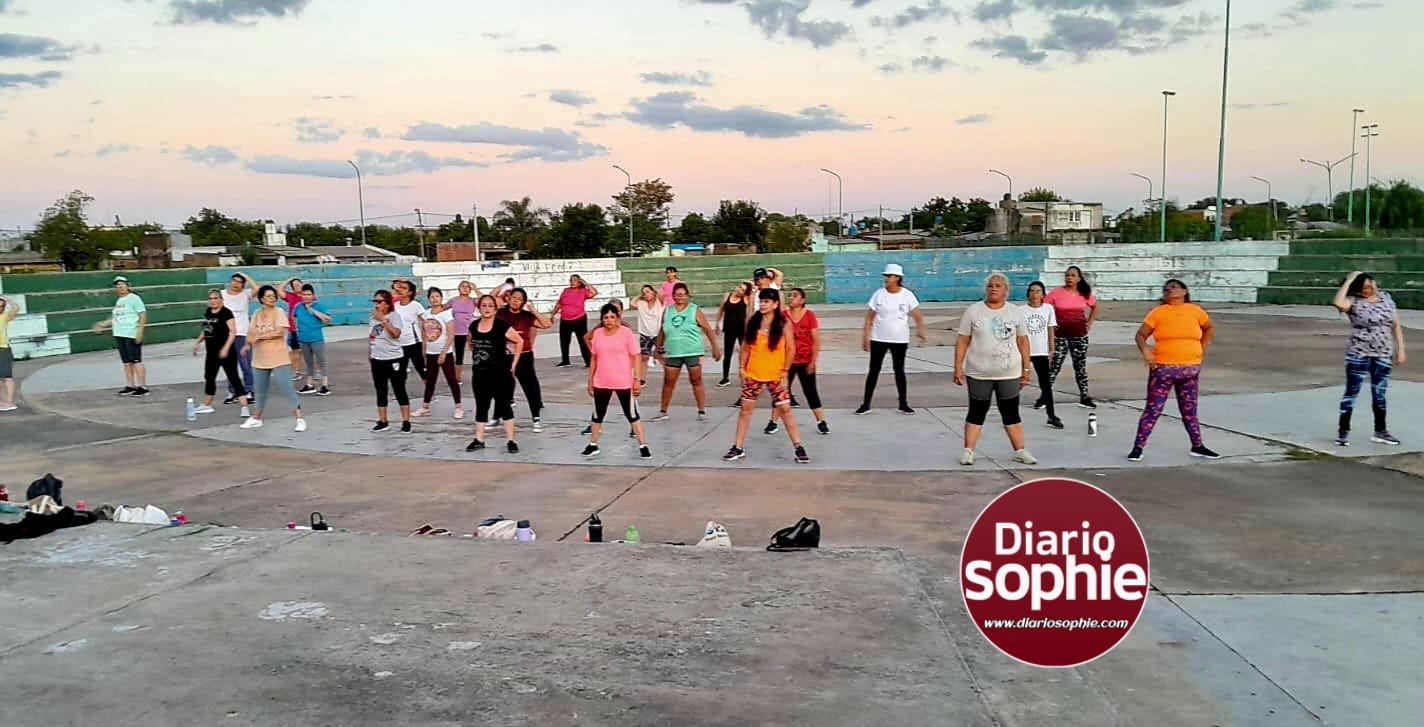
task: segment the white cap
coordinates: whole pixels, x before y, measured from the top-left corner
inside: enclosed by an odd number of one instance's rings
[[[891,263],[886,265],[882,275],[894,275],[903,278],[904,276],[902,265]]]

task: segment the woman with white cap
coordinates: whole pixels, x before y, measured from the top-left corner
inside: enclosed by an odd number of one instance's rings
[[[870,413],[872,400],[886,353],[891,355],[899,403],[898,411],[903,414],[915,414],[907,399],[907,383],[904,368],[905,359],[910,342],[910,318],[914,320],[917,338],[922,344],[926,342],[925,325],[917,298],[913,292],[903,287],[903,268],[898,264],[890,263],[884,269],[884,287],[876,291],[869,300],[863,330],[862,349],[870,353],[870,365],[865,384],[863,403],[854,413],[861,415]]]

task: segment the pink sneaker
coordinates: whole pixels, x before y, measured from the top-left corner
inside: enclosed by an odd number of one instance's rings
[[[419,409],[413,412],[412,413],[412,417],[424,417],[430,415],[430,409],[424,406]]]
[[[464,419],[464,410],[460,407],[456,407],[454,411],[454,419]]]

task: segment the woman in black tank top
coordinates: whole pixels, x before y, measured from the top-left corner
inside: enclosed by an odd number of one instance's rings
[[[718,384],[719,388],[730,385],[729,377],[732,358],[731,354],[741,342],[749,314],[747,301],[752,296],[752,284],[744,281],[738,284],[731,293],[725,296],[719,309],[716,325],[723,333],[723,348],[724,352],[722,377]]]

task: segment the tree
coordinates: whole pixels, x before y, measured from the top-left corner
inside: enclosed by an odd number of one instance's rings
[[[784,218],[772,222],[768,225],[765,241],[765,251],[771,253],[781,253],[804,252],[810,249],[810,236],[806,221],[799,219],[788,219]]]
[[[596,204],[568,204],[554,215],[551,227],[539,254],[547,257],[578,258],[596,257],[602,255],[609,236],[609,229],[604,210]]]
[[[263,239],[263,223],[259,221],[244,221],[229,217],[214,208],[203,208],[198,215],[188,218],[181,231],[191,236],[194,246],[201,247],[211,246],[234,247],[260,243]]]
[[[550,213],[546,208],[534,207],[530,197],[526,196],[518,200],[505,200],[501,202],[501,210],[494,215],[494,227],[500,231],[501,239],[507,242],[512,248],[532,252],[538,249],[540,240],[547,229],[547,222]]]
[[[1370,224],[1372,229],[1391,230],[1414,230],[1424,225],[1424,192],[1403,180],[1395,180],[1388,188],[1375,183],[1369,186],[1370,202]],[[1342,222],[1347,219],[1348,192],[1342,192],[1334,199],[1335,219]],[[1363,225],[1364,217],[1364,189],[1355,190],[1354,208],[1356,224]]]
[[[67,270],[96,269],[107,254],[89,234],[85,208],[94,198],[79,190],[74,190],[48,207],[30,237],[32,245],[48,257],[60,260]]]
[[[1304,214],[1307,221],[1326,221],[1330,218],[1329,210],[1324,204],[1318,203],[1312,203],[1301,206],[1300,211]]]
[[[1167,241],[1199,241],[1212,239],[1214,235],[1214,223],[1200,217],[1183,214],[1174,204],[1169,201],[1167,219]],[[1124,242],[1154,242],[1160,239],[1160,207],[1155,206],[1148,212],[1140,216],[1119,218],[1118,229]]]
[[[760,252],[766,232],[763,210],[754,202],[745,200],[722,200],[711,223],[719,230],[724,241],[730,243],[754,244]]]
[[[694,212],[686,215],[674,233],[673,240],[678,243],[685,244],[712,244],[720,241],[720,230],[709,223],[703,215]]]
[[[610,248],[614,250],[626,249],[630,211],[633,218],[633,246],[637,251],[645,252],[662,247],[664,240],[669,208],[675,197],[671,186],[659,178],[634,183],[618,194],[612,196],[613,202],[609,209],[613,220],[613,229],[622,228],[622,245],[617,244],[616,233],[610,231]]]
[[[1272,219],[1270,207],[1266,205],[1253,205],[1237,212],[1231,217],[1230,224],[1233,237],[1237,239],[1269,240],[1273,238],[1273,231],[1277,226]]]
[[[1062,198],[1055,193],[1052,189],[1044,187],[1034,187],[1020,194],[1020,201],[1038,202],[1051,201],[1061,201]]]
[[[970,200],[965,207],[965,221],[962,232],[983,232],[987,226],[987,220],[994,215],[994,205],[982,198],[977,197]]]
[[[292,245],[321,246],[344,246],[349,242],[353,244],[360,243],[360,230],[349,230],[339,225],[326,226],[310,222],[301,222],[289,226],[287,233],[288,242]]]

